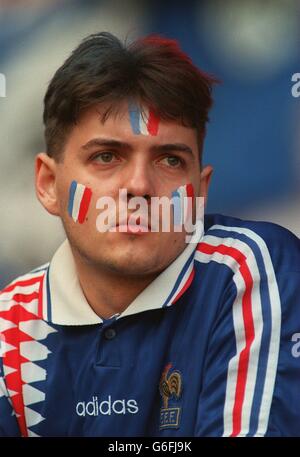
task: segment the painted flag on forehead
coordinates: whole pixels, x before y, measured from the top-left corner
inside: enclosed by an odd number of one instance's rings
[[[178,187],[172,194],[173,205],[174,213],[174,225],[181,225],[185,223],[192,214],[193,203],[194,195],[193,185],[191,183]]]
[[[69,196],[68,213],[72,218],[75,222],[79,222],[81,224],[84,222],[88,211],[91,199],[92,193],[91,189],[73,180],[70,187]]]
[[[129,103],[129,115],[131,127],[134,134],[139,135],[139,134],[156,136],[158,132],[159,122],[159,117],[155,114],[153,110],[146,107],[141,110],[138,105],[133,103]]]

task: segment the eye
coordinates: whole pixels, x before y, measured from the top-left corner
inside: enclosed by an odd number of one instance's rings
[[[107,151],[105,152],[98,153],[92,157],[92,160],[98,162],[105,164],[109,164],[109,163],[113,162],[114,159],[116,159],[116,157],[115,153]]]
[[[183,165],[183,163],[181,159],[179,157],[175,156],[170,156],[163,158],[162,161],[163,162],[168,166],[172,168],[177,168]]]

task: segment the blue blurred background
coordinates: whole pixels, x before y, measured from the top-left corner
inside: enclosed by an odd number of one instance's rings
[[[205,163],[213,165],[215,169],[209,199],[208,211],[259,220],[270,220],[288,228],[300,236],[300,163],[299,156],[300,136],[299,131],[300,99],[292,96],[292,75],[300,71],[300,9],[298,0],[227,0],[151,1],[125,0],[0,0],[0,72],[6,76],[6,98],[0,98],[0,128],[1,136],[0,175],[1,188],[0,199],[1,218],[0,231],[0,288],[15,276],[49,260],[63,238],[63,231],[60,222],[46,213],[35,200],[33,180],[33,159],[35,154],[44,149],[42,121],[42,99],[53,73],[84,36],[97,31],[110,31],[122,38],[132,39],[152,32],[176,39],[199,67],[216,75],[223,83],[215,89],[215,100],[205,145]]]

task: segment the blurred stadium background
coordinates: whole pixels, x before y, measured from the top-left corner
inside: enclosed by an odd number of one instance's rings
[[[244,218],[273,221],[288,228],[300,237],[300,162],[299,158],[300,136],[299,132],[300,100],[291,96],[291,75],[300,71],[300,9],[298,0],[207,0],[172,1],[166,0],[0,0],[0,72],[6,75],[6,98],[0,98],[0,130],[1,134],[0,175],[1,188],[0,199],[1,218],[0,231],[0,287],[16,276],[49,260],[64,235],[59,221],[46,213],[35,199],[33,180],[33,161],[35,154],[44,149],[42,119],[42,99],[51,76],[82,38],[91,33],[106,30],[128,39],[150,33],[157,33],[178,40],[197,65],[220,78],[223,82],[215,91],[215,101],[205,145],[205,162],[213,165],[215,169],[207,211],[233,215]]]

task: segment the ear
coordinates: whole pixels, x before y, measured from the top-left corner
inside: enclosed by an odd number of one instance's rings
[[[56,169],[57,165],[54,159],[50,157],[45,153],[40,153],[36,156],[35,163],[35,184],[36,194],[38,199],[43,206],[50,214],[55,215],[59,215],[59,208],[56,190]]]
[[[205,166],[201,172],[200,177],[200,196],[204,197],[205,201],[205,207],[207,203],[208,191],[211,179],[213,173],[213,169],[212,166],[208,165],[209,166]]]

